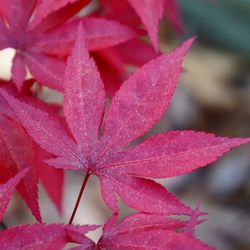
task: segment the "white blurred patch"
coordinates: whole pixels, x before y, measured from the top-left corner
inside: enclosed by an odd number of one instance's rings
[[[15,53],[15,50],[11,48],[8,48],[1,51],[0,52],[0,63],[1,61],[0,70],[0,79],[10,80],[11,76],[11,63]]]

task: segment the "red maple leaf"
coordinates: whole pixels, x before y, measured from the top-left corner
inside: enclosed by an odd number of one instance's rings
[[[168,54],[164,54],[145,65],[134,73],[123,84],[112,100],[105,115],[105,97],[104,86],[93,59],[91,59],[82,41],[84,36],[81,26],[78,31],[76,42],[71,55],[68,60],[64,80],[64,87],[65,91],[63,105],[64,114],[70,133],[65,130],[64,126],[53,114],[43,111],[15,98],[2,90],[1,92],[5,99],[13,109],[26,130],[41,147],[57,157],[45,161],[54,167],[68,169],[86,171],[86,176],[83,187],[91,174],[97,175],[100,181],[102,196],[106,203],[114,212],[118,212],[117,203],[118,196],[129,206],[142,212],[158,214],[192,214],[193,210],[182,203],[162,186],[149,178],[163,178],[181,175],[208,164],[214,161],[232,148],[248,143],[250,139],[217,137],[212,134],[192,131],[174,131],[153,136],[136,146],[130,146],[130,144],[150,129],[161,117],[165,112],[175,91],[181,70],[181,65],[184,56],[194,40],[190,38],[180,47]]]
[[[185,222],[155,215],[143,214],[137,213],[139,214],[134,214],[127,217],[119,223],[117,223],[117,216],[113,215],[109,221],[104,225],[103,234],[97,244],[98,249],[121,250],[139,249],[143,250],[150,249],[175,250],[185,249],[190,250],[211,250],[215,248],[209,247],[195,238],[189,236],[181,231],[185,224]],[[176,230],[180,230],[177,233]]]
[[[1,249],[12,250],[18,249],[21,250],[29,249],[32,250],[54,250],[63,249],[66,244],[71,242],[83,245],[87,248],[81,248],[87,250],[94,249],[94,243],[83,235],[88,232],[94,230],[100,226],[94,226],[85,225],[81,226],[77,226],[58,224],[35,224],[33,225],[24,225],[7,229],[0,233],[0,239]]]
[[[153,45],[156,51],[158,51],[159,42],[158,41],[158,37],[159,23],[163,16],[165,14],[171,24],[179,33],[183,33],[183,27],[179,7],[176,1],[177,0],[122,0],[118,1],[114,0],[100,0],[100,9],[98,14],[114,19],[131,26],[140,26],[141,22],[143,23],[145,27]]]
[[[44,163],[45,159],[52,156],[45,151],[44,151],[34,143],[32,139],[20,125],[14,113],[9,108],[5,101],[4,101],[0,95],[0,172],[1,176],[0,181],[2,183],[6,181],[18,172],[28,167],[32,168],[20,182],[17,187],[17,189],[23,198],[37,220],[41,222],[41,218],[39,210],[38,197],[38,187],[37,187],[39,179],[40,179],[52,200],[60,212],[62,212],[62,205],[63,185],[64,175],[62,170],[53,168]],[[38,101],[26,96],[25,100],[34,105],[39,102]],[[41,102],[39,107],[51,111],[51,108]],[[8,90],[15,94],[15,91]],[[49,181],[53,179],[53,182]]]
[[[94,50],[101,49],[121,43],[134,37],[137,34],[131,29],[126,26],[114,21],[101,18],[88,17],[79,18],[66,22],[73,16],[89,3],[89,0],[64,0],[60,1],[42,0],[15,0],[11,1],[5,0],[0,1],[0,50],[10,47],[15,49],[16,53],[12,63],[12,80],[20,91],[26,74],[26,66],[35,79],[50,87],[58,90],[62,90],[61,81],[65,66],[64,60],[61,60],[62,55],[66,55],[71,48],[74,40],[75,32],[80,21],[85,29],[85,39],[89,50]]]

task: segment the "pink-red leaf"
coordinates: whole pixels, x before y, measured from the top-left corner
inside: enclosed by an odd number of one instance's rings
[[[7,37],[8,31],[2,19],[0,17],[0,49],[4,49],[4,48],[8,47],[8,41]]]
[[[183,228],[187,225],[187,221],[176,220],[168,217],[164,217],[160,215],[155,215],[140,213],[136,213],[124,218],[118,225],[117,222],[118,217],[115,213],[104,226],[103,231],[104,231],[103,235],[114,236],[119,234],[123,234],[136,232],[143,231],[158,229],[166,230],[175,230]]]
[[[140,66],[156,58],[157,54],[153,48],[148,44],[138,39],[133,39],[114,47],[114,48],[123,61],[125,63],[129,65]],[[133,51],[133,53],[130,52]]]
[[[101,76],[105,84],[105,88],[106,92],[109,97],[113,97],[116,92],[119,88],[123,80],[124,79],[128,77],[128,73],[124,63],[122,59],[118,54],[114,48],[108,48],[97,52],[94,52],[93,55],[95,59],[98,68]]]
[[[9,202],[13,193],[14,193],[16,186],[20,181],[27,173],[29,169],[27,168],[19,172],[17,175],[10,179],[4,184],[0,184],[0,221],[1,221],[5,213]],[[1,246],[2,248],[2,245]]]
[[[99,172],[98,174],[101,184],[102,195],[104,199],[107,204],[113,211],[118,212],[116,195],[119,195],[124,202],[130,207],[136,210],[141,211],[146,213],[159,214],[173,214],[183,214],[188,215],[192,214],[192,209],[182,203],[162,186],[154,181],[130,176],[116,172],[109,171],[105,169],[105,170]]]
[[[58,55],[67,55],[70,53],[75,37],[75,32],[79,24],[81,23],[83,27],[84,31],[84,36],[86,45],[89,50],[98,50],[102,49],[122,43],[136,36],[136,32],[135,32],[130,28],[126,26],[114,21],[101,18],[93,18],[95,17],[86,18],[86,17],[81,19],[76,19],[61,26],[57,29],[54,29],[50,32],[46,33],[40,37],[38,41],[35,46],[36,49],[48,53]]]
[[[66,22],[72,17],[76,14],[90,2],[92,0],[78,0],[61,8],[54,12],[52,12],[36,26],[33,25],[32,20],[29,27],[31,31],[35,30],[36,31],[41,32],[45,31],[46,32],[58,27]]]
[[[17,189],[30,209],[36,219],[40,222],[41,220],[38,201],[38,190],[37,186],[38,180],[37,170],[34,166],[35,162],[35,156],[33,150],[33,143],[23,129],[15,122],[8,119],[3,116],[0,116],[0,144],[2,144],[0,150],[0,162],[2,166],[0,171],[3,179],[4,180],[10,176],[28,167],[31,168],[29,172],[20,182],[17,187]]]
[[[100,250],[134,250],[132,249],[149,250],[151,249],[156,250],[183,250],[181,249],[190,250],[210,250],[215,249],[208,246],[198,240],[188,237],[187,235],[169,230],[153,230],[151,231],[146,231],[138,233],[119,235],[119,237],[112,237],[103,239],[99,242],[98,246]]]
[[[128,78],[129,74],[128,69],[124,66],[129,65],[136,66],[140,66],[144,64],[157,57],[157,53],[155,51],[150,45],[143,42],[138,39],[133,39],[126,42],[111,48],[107,48],[93,53],[96,62],[102,78],[105,84],[105,89],[109,97],[113,97],[117,91],[120,87],[123,81]],[[133,53],[130,52],[133,51]]]
[[[43,224],[36,224],[34,225],[27,225],[16,227],[11,228],[4,231],[0,233],[0,244],[2,249],[14,250],[16,249],[25,250],[23,249],[36,250],[53,250],[62,249],[66,244],[71,242],[81,244],[85,244],[94,246],[94,243],[83,235],[89,231],[94,230],[99,226],[74,226],[58,224],[45,225]]]
[[[111,156],[107,161],[107,168],[136,175],[154,178],[163,178],[172,177],[188,173],[200,167],[206,166],[208,164],[213,162],[225,153],[238,146],[250,142],[250,138],[235,138],[231,139],[224,137],[217,137],[212,134],[202,132],[188,131],[172,131],[170,132],[153,136],[144,142],[134,147],[122,152],[113,155],[114,159]]]
[[[119,224],[115,223],[116,217],[115,215],[108,221],[104,227],[103,235],[99,241],[97,245],[98,249],[102,250],[106,249],[113,250],[130,250],[134,249],[147,250],[152,249],[163,250],[180,250],[184,249],[191,250],[207,250],[212,249],[200,241],[186,235],[180,232],[175,232],[176,229],[180,229],[182,226],[180,221],[176,221],[166,218],[158,216],[141,214],[135,214],[126,218]]]
[[[61,84],[64,71],[65,67],[65,63],[59,59],[47,56],[40,53],[35,53],[29,52],[23,54],[25,63],[28,65],[29,70],[34,77],[40,82],[54,89],[61,91],[62,89],[62,84]]]
[[[63,171],[48,167],[43,161],[48,158],[53,156],[44,151],[34,143],[32,139],[17,122],[15,116],[12,111],[7,109],[8,105],[0,98],[1,114],[2,110],[4,115],[0,115],[0,159],[1,169],[0,167],[1,182],[3,182],[24,168],[30,165],[31,169],[29,172],[20,182],[16,188],[32,211],[34,215],[39,214],[38,203],[38,189],[37,191],[38,177],[42,182],[51,199],[61,213],[62,208],[63,180]],[[45,105],[31,98],[25,97],[30,104],[41,107],[50,112],[55,112],[51,106]],[[40,221],[40,215],[35,217]],[[8,116],[11,119],[8,119],[4,116]]]
[[[69,136],[55,115],[51,113],[49,114],[44,111],[22,102],[11,96],[5,91],[1,90],[3,96],[11,107],[14,109],[17,116],[27,131],[36,141],[43,149],[51,153],[68,159],[74,163],[79,166],[84,167],[86,163],[86,161],[82,154],[77,147],[74,142]]]
[[[17,32],[18,35],[21,34],[22,30],[26,28],[27,25],[30,17],[37,1],[38,0],[10,0],[12,1],[6,0],[1,0],[0,9],[0,11],[2,15],[8,24],[8,26],[12,32]]]
[[[120,0],[119,1],[113,0],[100,0],[100,8],[98,14],[111,19],[116,20],[120,22],[128,25],[132,27],[140,27],[142,21],[143,25],[144,24],[155,49],[157,51],[159,46],[158,41],[159,22],[162,18],[164,13],[170,23],[177,32],[181,33],[183,32],[183,28],[181,16],[177,0]]]
[[[163,55],[145,65],[134,73],[129,79],[124,82],[120,89],[112,100],[105,120],[103,136],[103,154],[113,148],[128,146],[127,145],[131,142],[149,130],[161,117],[167,109],[176,88],[181,70],[181,65],[183,58],[194,39],[189,39],[180,47],[171,53]]]
[[[84,34],[81,26],[79,26],[75,45],[71,55],[68,60],[63,83],[65,92],[63,103],[63,108],[67,123],[77,143],[85,153],[86,158],[91,161],[94,156],[95,156],[98,145],[98,134],[105,107],[105,97],[104,86],[93,59],[89,57],[89,55],[84,45]]]
[[[69,5],[73,5],[73,6],[77,4],[77,8],[76,11],[79,11],[81,7],[85,6],[89,1],[90,0],[82,0],[84,1],[76,0],[62,0],[58,1],[52,0],[38,0],[38,2],[35,10],[33,16],[32,21],[30,25],[31,28],[33,28],[39,24],[46,18],[48,19],[51,18],[52,20],[46,20],[48,22],[46,23],[48,26],[48,23],[53,23],[50,21],[54,20],[59,21],[55,19],[60,19],[59,16],[53,17],[48,15],[52,14],[56,15],[58,11],[62,11],[62,9],[68,10],[71,6]],[[72,14],[70,10],[68,14],[64,13],[60,13],[64,20],[65,21],[73,15],[76,13],[74,11]],[[56,24],[55,23],[58,24],[59,23],[55,22],[54,22],[54,26]],[[78,3],[80,3],[80,5],[78,8]],[[46,26],[48,27],[46,28],[52,28],[50,27]]]
[[[141,25],[141,21],[139,17],[133,9],[132,7],[127,0],[119,0],[121,1],[113,0],[99,0],[99,11],[96,13],[109,19],[116,20],[120,22],[128,25],[132,27],[137,27]]]
[[[129,2],[135,10],[138,15],[141,19],[146,28],[149,35],[156,51],[158,50],[158,30],[159,22],[162,17],[163,13],[163,1],[165,0],[156,0],[158,1],[152,0],[128,0]]]
[[[60,1],[42,0],[15,0],[11,1],[3,0],[0,6],[0,49],[10,47],[16,50],[18,54],[13,61],[12,72],[12,79],[20,91],[26,74],[25,67],[37,81],[51,88],[62,91],[62,79],[65,65],[63,60],[67,57],[72,47],[76,28],[80,21],[86,31],[86,41],[88,49],[93,50],[98,50],[119,44],[133,38],[137,35],[133,28],[128,27],[115,21],[94,17],[77,19],[67,22],[69,18],[73,16],[91,1],[89,0],[64,0]]]
[[[125,82],[112,100],[105,118],[103,135],[101,137],[100,128],[104,106],[104,96],[102,83],[94,65],[81,41],[82,33],[80,28],[72,54],[68,61],[64,82],[65,93],[64,112],[71,133],[74,137],[75,141],[65,132],[64,128],[52,115],[28,105],[2,91],[6,100],[13,109],[23,125],[36,142],[49,152],[54,154],[56,158],[45,161],[56,167],[68,169],[81,169],[98,176],[101,183],[102,196],[109,207],[118,213],[117,202],[118,196],[128,205],[137,210],[149,213],[162,214],[183,214],[192,215],[193,211],[179,201],[159,184],[151,180],[141,178],[143,177],[166,177],[178,175],[188,172],[212,161],[233,147],[249,142],[249,139],[217,139],[212,136],[197,133],[197,143],[190,131],[182,134],[175,132],[154,137],[138,146],[129,148],[129,144],[149,130],[160,118],[166,110],[174,93],[181,69],[181,63],[186,52],[192,43],[192,38],[170,54],[165,54],[150,62],[137,71]],[[157,159],[168,154],[172,155],[163,163]],[[163,246],[168,247],[176,242],[165,242]],[[153,157],[155,162],[148,163],[148,156]],[[176,159],[174,153],[179,153],[185,151],[183,158],[181,153]],[[203,154],[203,158],[199,159],[196,154]],[[102,143],[98,143],[98,132]],[[180,236],[180,241],[188,236]],[[194,239],[186,239],[191,244]],[[178,142],[173,139],[179,135]],[[176,164],[170,165],[172,159]],[[189,153],[188,160],[184,156]],[[192,147],[196,148],[192,154]],[[181,144],[182,135],[184,140]],[[216,145],[213,149],[212,145]]]
[[[184,29],[183,27],[180,10],[178,4],[176,0],[164,0],[164,6],[165,14],[168,20],[175,30],[181,34],[182,34]]]

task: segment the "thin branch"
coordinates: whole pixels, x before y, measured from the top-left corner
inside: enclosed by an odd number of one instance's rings
[[[68,224],[72,224],[73,221],[79,205],[81,198],[86,186],[89,176],[90,178],[90,173],[88,170],[84,178],[79,194],[77,200],[75,204],[74,209],[71,216]]]

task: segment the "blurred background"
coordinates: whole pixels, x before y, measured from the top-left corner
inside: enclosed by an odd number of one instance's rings
[[[190,129],[211,132],[221,136],[236,137],[250,136],[250,0],[179,0],[185,30],[183,35],[179,35],[174,32],[166,21],[162,21],[160,34],[162,51],[169,51],[186,38],[193,36],[197,37],[195,44],[186,58],[184,65],[184,71],[170,108],[166,114],[149,134],[175,129]],[[193,207],[199,202],[202,210],[209,213],[208,221],[197,227],[197,237],[220,250],[250,250],[250,146],[243,146],[228,154],[214,164],[185,176],[161,181],[161,183],[174,193],[182,200]],[[91,177],[76,217],[75,223],[90,223],[103,224],[111,214],[100,198],[98,183],[96,177]],[[64,215],[60,218],[42,188],[40,193],[42,214],[45,222],[67,222],[72,211],[83,177],[81,173],[67,173],[64,202]],[[5,220],[9,226],[34,221],[18,195],[12,202]],[[8,79],[10,72],[10,63],[14,52],[9,49],[0,52],[1,65],[0,70],[0,78]],[[60,100],[61,96],[44,90],[43,98],[47,100]],[[128,213],[127,207],[121,204],[124,215]],[[15,217],[18,209],[23,216]],[[96,234],[91,236],[96,238]]]

